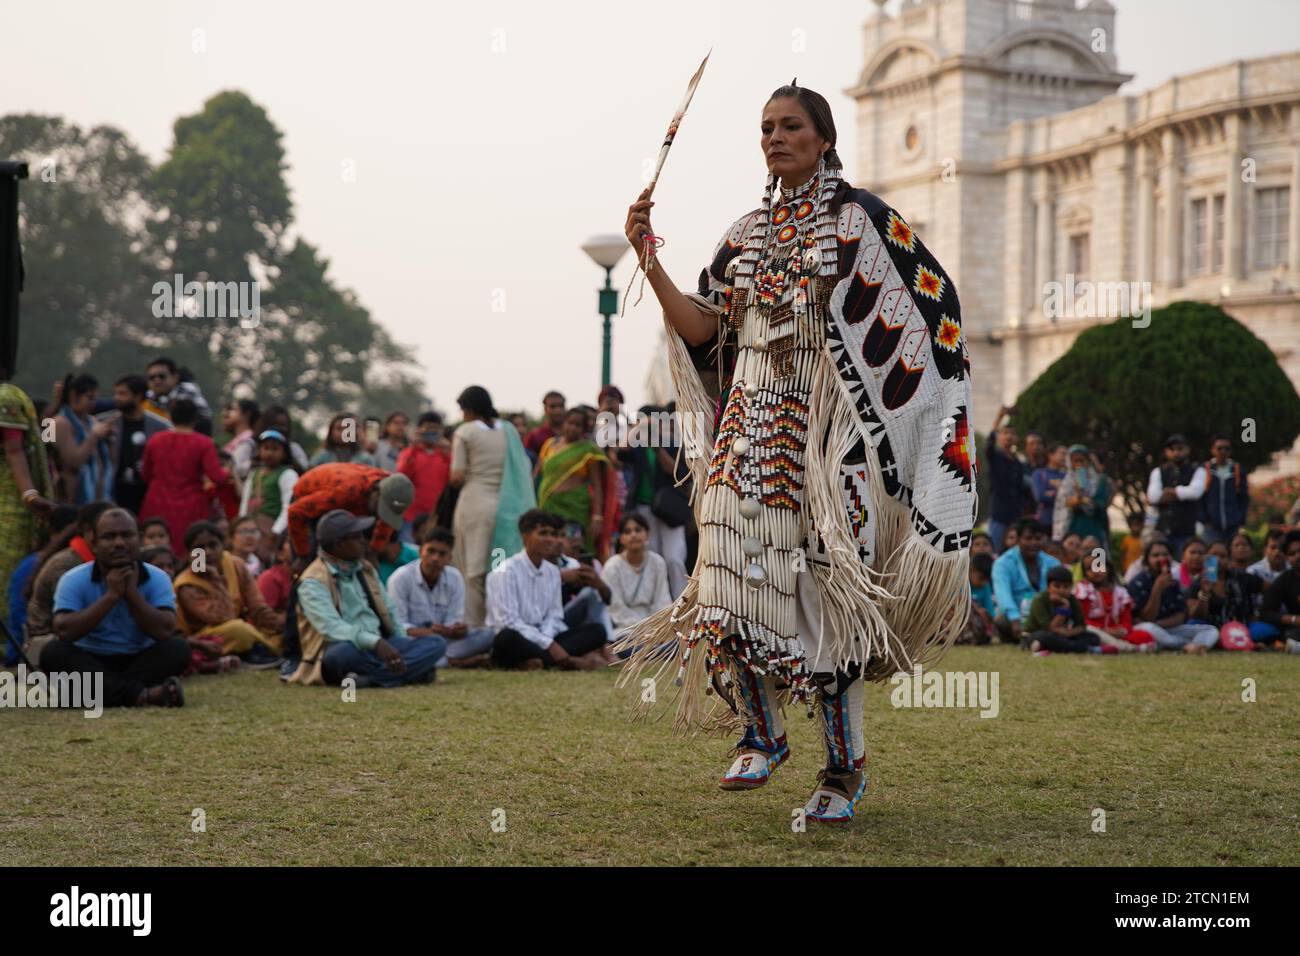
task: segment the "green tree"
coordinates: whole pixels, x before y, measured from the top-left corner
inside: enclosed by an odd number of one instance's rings
[[[1021,433],[1033,429],[1049,440],[1084,443],[1106,455],[1107,471],[1130,510],[1140,508],[1150,470],[1161,461],[1164,438],[1173,433],[1186,434],[1194,455],[1207,458],[1212,435],[1223,431],[1234,438],[1234,458],[1249,470],[1266,464],[1274,453],[1290,448],[1300,434],[1300,397],[1268,346],[1239,322],[1213,305],[1182,301],[1152,312],[1149,327],[1135,327],[1129,317],[1081,332],[1071,349],[1042,373],[1017,400],[1014,424]]]
[[[289,238],[294,213],[287,186],[282,135],[263,109],[241,92],[227,91],[209,98],[200,113],[176,120],[174,145],[153,180],[160,207],[152,225],[164,272],[200,282],[259,282],[260,316],[254,328],[243,327],[238,317],[173,320],[172,341],[176,360],[188,364],[206,393],[214,395],[244,387],[266,403],[280,403],[306,411],[336,409],[346,405],[367,409],[401,399],[412,410],[423,405],[418,369],[409,350],[397,344],[377,325],[352,290],[339,289],[328,276],[328,261],[302,237]]]
[[[243,346],[249,358],[232,370],[231,386],[246,382],[258,394],[295,407],[333,409],[360,408],[377,415],[390,408],[402,407],[413,413],[425,405],[418,368],[409,349],[394,342],[384,329],[377,325],[352,291],[338,289],[328,277],[328,263],[311,244],[300,239],[277,261],[269,290],[263,298],[261,322],[257,328],[243,333]]]
[[[176,119],[173,128],[174,141],[166,161],[155,171],[154,188],[163,213],[154,226],[163,239],[170,265],[196,280],[251,281],[251,257],[268,264],[277,257],[286,231],[294,215],[285,178],[286,169],[281,134],[263,109],[241,92],[229,91],[212,96],[197,114]]]
[[[25,114],[0,117],[0,155],[29,162],[31,174],[20,190],[20,221],[25,271],[16,382],[36,398],[50,396],[51,384],[75,366],[92,366],[101,379],[140,367],[140,353],[162,330],[150,309],[152,273],[149,263],[149,236],[144,226],[151,208],[150,163],[124,133],[107,125],[84,130],[58,117]]]

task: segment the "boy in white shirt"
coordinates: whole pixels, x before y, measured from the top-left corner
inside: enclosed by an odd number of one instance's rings
[[[487,626],[495,632],[492,650],[492,662],[495,666],[529,670],[553,666],[573,670],[590,670],[605,665],[606,630],[600,623],[589,622],[570,629],[565,621],[562,607],[560,570],[551,558],[555,552],[557,535],[563,528],[563,519],[539,509],[532,509],[521,515],[518,526],[525,549],[505,561],[487,576]]]

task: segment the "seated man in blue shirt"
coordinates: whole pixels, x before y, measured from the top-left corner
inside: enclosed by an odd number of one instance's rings
[[[68,570],[58,581],[54,599],[53,632],[58,639],[48,643],[40,654],[40,667],[47,673],[103,673],[104,706],[183,706],[184,698],[179,676],[188,668],[191,656],[188,642],[176,632],[175,598],[170,579],[163,571],[140,560],[140,538],[136,520],[128,510],[114,507],[102,512],[94,524],[93,561]]]
[[[399,609],[381,585],[376,568],[364,559],[368,533],[376,521],[373,516],[358,516],[338,508],[321,516],[315,529],[319,555],[302,573],[297,589],[297,619],[303,658],[296,671],[286,678],[289,683],[338,684],[351,675],[358,687],[388,687],[432,681],[436,677],[435,665],[445,652],[447,642],[438,635],[409,638]]]
[[[464,621],[465,589],[463,575],[450,564],[455,538],[446,528],[434,527],[425,533],[417,561],[406,564],[394,571],[387,581],[387,591],[405,624],[407,636],[413,638],[440,637],[446,641],[446,653],[437,666],[482,666],[488,663],[494,632],[488,627],[468,628]]]
[[[1022,620],[1028,613],[1029,605],[1033,598],[1047,587],[1047,572],[1062,563],[1042,550],[1049,530],[1034,517],[1025,517],[1016,522],[1017,544],[1000,555],[993,565],[993,589],[995,602],[999,613],[994,622],[1000,638],[1005,642],[1019,644],[1022,638]]]

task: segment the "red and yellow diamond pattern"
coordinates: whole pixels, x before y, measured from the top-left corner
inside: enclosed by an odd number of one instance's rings
[[[915,236],[910,226],[894,212],[890,211],[885,233],[886,238],[895,245],[910,253],[915,252]]]
[[[938,345],[950,352],[957,352],[961,347],[961,329],[959,324],[945,314],[940,317],[939,325],[935,339]]]
[[[970,430],[967,416],[964,409],[959,409],[952,423],[948,440],[943,445],[940,457],[943,465],[956,474],[963,484],[968,486],[972,483],[975,457],[974,438]]]
[[[943,296],[944,279],[936,273],[928,268],[923,264],[918,264],[914,280],[913,288],[916,293],[937,301]]]

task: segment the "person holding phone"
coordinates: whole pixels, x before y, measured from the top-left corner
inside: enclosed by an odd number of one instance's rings
[[[1200,570],[1192,576],[1184,592],[1188,602],[1188,613],[1191,621],[1208,623],[1220,629],[1228,623],[1237,622],[1249,627],[1256,614],[1256,608],[1266,587],[1261,579],[1243,569],[1231,567],[1213,555],[1206,555],[1200,562]],[[1197,538],[1188,544],[1185,554],[1194,550]],[[1183,566],[1187,567],[1189,561],[1185,560]]]
[[[140,471],[146,442],[154,435],[172,428],[170,420],[146,408],[147,385],[143,377],[136,375],[125,375],[114,383],[113,394],[116,409],[96,417],[113,425],[108,441],[114,474],[113,496],[116,503],[138,515],[148,487]]]
[[[54,420],[54,447],[62,488],[61,497],[79,505],[101,500],[113,500],[113,470],[111,442],[115,429],[115,423],[92,416],[98,398],[99,382],[89,373],[68,374],[63,383],[60,392],[62,403]]]
[[[1152,539],[1145,547],[1142,570],[1128,585],[1137,613],[1138,622],[1134,627],[1149,632],[1161,649],[1180,650],[1190,654],[1203,654],[1218,643],[1218,629],[1210,624],[1189,622],[1187,598],[1172,572],[1172,555],[1167,542],[1162,537]]]
[[[1179,560],[1172,565],[1171,571],[1178,585],[1185,590],[1191,587],[1193,580],[1202,574],[1205,566],[1207,551],[1206,544],[1201,538],[1194,536],[1187,539],[1180,552],[1176,552]]]
[[[565,522],[562,534],[556,536],[553,548],[553,559],[560,569],[565,622],[572,628],[588,622],[600,624],[611,639],[614,634],[608,607],[612,598],[610,589],[603,578],[603,565],[594,553],[586,550],[582,526],[574,521]]]
[[[1094,467],[1090,451],[1085,445],[1077,444],[1069,447],[1069,470],[1061,481],[1053,506],[1053,539],[1063,540],[1070,534],[1077,534],[1081,537],[1094,536],[1101,540],[1108,540],[1108,526],[1106,512],[1113,494],[1108,478]]]

